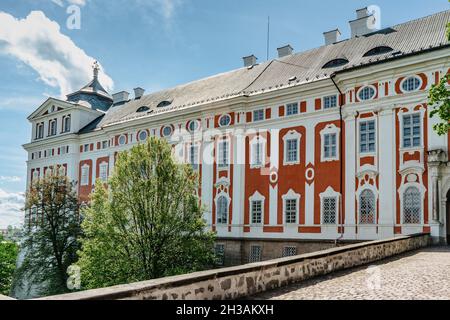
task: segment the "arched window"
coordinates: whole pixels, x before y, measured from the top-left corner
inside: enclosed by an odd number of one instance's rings
[[[142,106],[138,108],[136,112],[139,113],[145,112],[150,110],[150,108],[146,106]]]
[[[228,211],[228,199],[224,196],[220,196],[217,201],[217,224],[225,224],[227,223]]]
[[[346,59],[340,58],[329,61],[321,68],[334,68],[342,66],[347,64],[350,62]]]
[[[375,215],[376,209],[375,196],[372,190],[365,190],[361,192],[359,200],[359,204],[360,218],[359,220],[360,224],[374,224],[375,222]]]
[[[173,103],[169,101],[163,101],[161,102],[157,105],[157,108],[163,108],[171,105]]]
[[[64,118],[64,132],[70,132],[71,128],[71,117],[70,115],[65,117]]]
[[[421,208],[421,193],[417,187],[408,187],[404,193],[403,198],[403,224],[420,224],[421,222],[422,209]]]
[[[380,47],[376,47],[370,50],[364,54],[364,57],[380,55],[383,54],[393,51],[394,50],[390,47],[386,46],[378,46]]]

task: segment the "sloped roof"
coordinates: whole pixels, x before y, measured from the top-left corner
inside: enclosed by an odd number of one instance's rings
[[[85,132],[108,125],[142,117],[150,113],[156,114],[187,107],[192,107],[209,102],[224,100],[239,96],[250,96],[291,86],[300,85],[328,78],[334,73],[393,59],[434,49],[448,46],[446,35],[446,25],[450,20],[450,9],[436,14],[404,23],[363,36],[349,39],[285,57],[268,61],[250,68],[242,68],[143,96],[140,100],[132,100],[124,104],[110,108],[104,117],[94,125],[90,125],[88,130],[82,130]],[[387,46],[393,48],[393,51],[380,55],[364,57],[365,53],[378,46]],[[322,68],[326,63],[337,58],[344,58],[350,61],[347,65],[334,68]],[[166,100],[172,104],[164,108],[155,108],[159,103]],[[150,112],[139,113],[135,111],[142,106],[150,107]]]

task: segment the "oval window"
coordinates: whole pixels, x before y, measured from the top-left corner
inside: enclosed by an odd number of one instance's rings
[[[227,114],[228,115],[222,115],[219,120],[219,125],[222,127],[229,126],[231,122],[231,116]]]
[[[367,86],[360,89],[360,90],[358,94],[359,99],[362,101],[373,99],[376,93],[374,88],[371,86]]]
[[[162,132],[164,137],[167,137],[171,135],[173,131],[172,127],[171,126],[167,126],[163,128],[163,132]]]
[[[118,140],[119,145],[125,145],[126,143],[126,137],[125,135],[121,135]]]
[[[188,128],[190,132],[195,132],[199,129],[200,125],[199,126],[199,121],[195,120],[193,120],[189,122],[188,127]]]
[[[403,80],[402,85],[402,90],[405,92],[410,92],[417,91],[420,87],[422,83],[421,79],[415,76],[411,76]]]
[[[138,136],[139,140],[139,141],[143,141],[147,140],[148,134],[146,130],[141,130],[143,131],[140,131]]]

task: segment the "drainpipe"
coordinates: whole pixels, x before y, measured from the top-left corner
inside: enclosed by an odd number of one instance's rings
[[[339,206],[340,212],[339,219],[340,229],[340,234],[339,238],[335,239],[335,245],[337,246],[338,242],[343,239],[344,235],[343,207],[343,163],[343,128],[344,130],[343,123],[342,108],[344,103],[341,105],[340,101],[343,94],[339,87],[336,83],[334,79],[336,75],[334,72],[330,77],[330,78],[339,93],[339,98],[338,102],[339,104],[339,108],[340,126],[341,132],[339,136],[339,154],[340,164],[339,168],[340,186],[340,197]]]

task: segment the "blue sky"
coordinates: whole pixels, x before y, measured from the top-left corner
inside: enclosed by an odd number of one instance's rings
[[[266,57],[267,15],[271,18],[270,58],[276,57],[276,47],[291,43],[296,52],[323,45],[323,32],[339,27],[345,39],[349,37],[348,21],[355,18],[355,9],[370,5],[378,5],[381,10],[381,26],[385,27],[445,10],[450,9],[448,0],[368,1],[333,0],[312,1],[286,0],[108,0],[2,0],[0,4],[0,116],[0,228],[10,223],[17,223],[17,212],[22,203],[26,172],[26,154],[20,146],[30,140],[30,126],[25,118],[49,96],[59,97],[89,81],[91,70],[91,60],[96,59],[101,63],[104,73],[102,77],[111,91],[127,90],[131,92],[134,87],[141,86],[149,92],[241,67],[243,55],[255,54],[263,62]],[[65,12],[72,3],[80,7],[81,29],[69,29],[66,24],[69,15]]]

